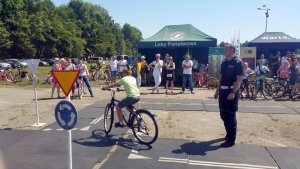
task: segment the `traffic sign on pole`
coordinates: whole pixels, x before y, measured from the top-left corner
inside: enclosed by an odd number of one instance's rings
[[[79,75],[80,71],[78,70],[74,70],[70,71],[51,71],[52,74],[59,84],[66,97],[68,96],[73,86]]]
[[[28,64],[28,65],[31,70],[32,74],[36,74],[37,67],[39,66],[40,60],[41,59],[31,59],[23,61]]]
[[[45,125],[47,123],[40,123],[39,118],[39,111],[37,97],[37,88],[36,90],[38,82],[37,81],[36,72],[40,62],[40,59],[30,59],[23,61],[28,64],[28,65],[31,70],[33,81],[34,94],[35,98],[35,103],[37,118],[37,123],[33,124],[32,126],[36,127],[40,127]]]
[[[59,126],[66,130],[70,130],[74,128],[77,123],[77,111],[73,104],[71,102],[64,100],[58,103],[55,109],[55,117],[57,122]]]

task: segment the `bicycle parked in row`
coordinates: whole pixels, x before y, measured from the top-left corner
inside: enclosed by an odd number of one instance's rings
[[[13,81],[14,76],[12,71],[8,68],[1,68],[0,71],[0,81],[5,81],[6,83],[10,82],[14,82]]]
[[[24,70],[20,67],[17,68],[17,72],[14,76],[13,81],[15,83],[22,82],[25,78],[27,82],[28,80],[28,84],[33,84],[34,82],[34,77],[32,73],[28,73],[30,72]],[[37,84],[39,84],[39,80],[37,78],[36,76]]]

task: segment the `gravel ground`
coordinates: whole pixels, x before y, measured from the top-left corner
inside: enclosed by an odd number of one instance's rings
[[[237,143],[244,144],[258,144],[266,146],[293,147],[300,147],[300,115],[274,114],[237,113],[238,125]],[[186,139],[205,141],[211,140],[217,138],[224,137],[225,131],[218,112],[168,111],[153,111],[157,116],[159,127],[159,137],[163,138]],[[13,129],[25,129],[36,130],[40,128],[30,126],[37,122],[35,110],[33,90],[28,88],[0,88],[1,97],[0,98],[0,128]],[[40,116],[40,121],[49,124],[55,122],[54,113],[54,106],[62,99],[49,99],[50,95],[50,89],[39,89],[38,92]],[[151,88],[142,88],[140,93],[144,93],[141,98],[175,98],[179,100],[184,99],[212,99],[214,90],[201,89],[197,88],[194,95],[188,94],[171,96],[162,94],[165,90],[160,91],[161,94],[150,94]],[[86,106],[94,103],[97,101],[110,98],[110,93],[101,91],[98,89],[94,89],[95,94],[95,98],[85,97],[81,100],[74,100],[72,101],[78,110],[82,109]],[[120,98],[124,97],[124,93],[118,93],[116,97]],[[180,90],[176,90],[178,93]]]

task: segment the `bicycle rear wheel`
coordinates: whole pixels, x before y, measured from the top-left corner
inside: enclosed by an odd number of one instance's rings
[[[105,109],[104,116],[104,129],[106,134],[109,134],[110,130],[111,131],[114,119],[114,115],[113,106],[109,104],[108,103]]]
[[[276,86],[276,92],[275,93],[277,98],[280,98],[284,96],[286,92],[286,88],[281,86]]]
[[[133,118],[133,124],[132,128],[133,134],[138,141],[143,144],[151,144],[155,142],[158,136],[158,128],[157,123],[154,117],[149,111],[142,109],[138,110]]]
[[[250,83],[248,89],[249,87],[249,93],[250,97],[249,95],[250,99],[255,99],[255,90],[256,86],[254,85],[256,85],[254,81],[254,83],[252,82]]]

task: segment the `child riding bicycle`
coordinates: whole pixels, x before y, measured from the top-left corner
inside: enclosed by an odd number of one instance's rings
[[[132,111],[130,107],[129,106],[134,104],[138,102],[140,99],[140,92],[137,86],[137,83],[136,78],[133,77],[131,68],[128,65],[127,67],[128,68],[123,71],[123,78],[119,80],[115,83],[110,85],[103,86],[102,89],[111,89],[109,88],[124,86],[125,94],[126,92],[126,97],[117,104],[116,109],[119,121],[120,122],[116,122],[115,125],[116,128],[120,127],[124,127],[125,125],[123,118],[122,108],[126,107],[126,109],[130,112]]]

